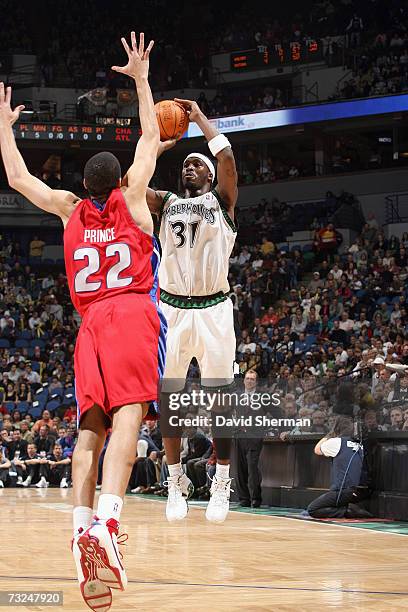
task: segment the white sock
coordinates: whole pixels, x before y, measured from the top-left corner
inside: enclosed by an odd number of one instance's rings
[[[183,473],[184,473],[180,462],[175,464],[169,465],[168,464],[169,473],[170,477],[183,475]]]
[[[217,463],[216,466],[216,471],[215,475],[220,478],[225,479],[229,479],[230,465],[225,465]]]
[[[93,509],[89,507],[79,506],[78,507],[74,507],[73,512],[73,521],[74,534],[75,536],[78,532],[81,527],[84,531],[90,526],[92,519]]]
[[[113,518],[118,521],[119,520],[123,505],[123,499],[118,496],[110,494],[101,494],[99,498],[97,511],[96,514],[99,519],[103,520],[107,520]]]

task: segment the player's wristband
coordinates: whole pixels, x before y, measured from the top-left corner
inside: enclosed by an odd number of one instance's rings
[[[220,152],[227,147],[230,147],[231,145],[229,141],[224,134],[219,134],[213,138],[208,142],[208,146],[211,152],[214,157]]]

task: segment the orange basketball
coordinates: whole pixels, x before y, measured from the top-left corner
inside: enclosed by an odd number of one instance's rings
[[[178,103],[172,100],[164,100],[159,102],[155,106],[156,114],[160,130],[160,137],[162,141],[173,139],[179,140],[188,128],[189,120],[186,110]]]

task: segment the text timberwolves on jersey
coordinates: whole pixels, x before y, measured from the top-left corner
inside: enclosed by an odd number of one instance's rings
[[[160,288],[171,294],[183,296],[206,296],[229,291],[228,274],[230,255],[236,238],[236,229],[225,208],[217,192],[214,190],[193,198],[182,199],[170,192],[165,196],[160,229],[160,239],[163,251],[162,263],[159,272]]]

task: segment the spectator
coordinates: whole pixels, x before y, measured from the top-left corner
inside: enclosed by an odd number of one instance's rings
[[[36,484],[39,480],[40,457],[37,452],[37,448],[35,443],[30,443],[27,447],[27,454],[20,459],[14,460],[13,465],[15,466],[18,477],[17,482],[18,486],[28,487],[32,484]]]
[[[54,438],[50,436],[49,431],[49,427],[46,425],[41,425],[38,433],[35,437],[34,440],[37,450],[38,454],[44,453],[44,455],[49,454],[53,445]]]
[[[0,446],[0,489],[8,486],[10,480],[9,475],[9,470],[11,467],[11,463],[9,459],[5,456],[3,447]]]
[[[357,13],[354,13],[346,29],[348,36],[348,46],[353,48],[354,47],[359,47],[361,42],[361,35],[363,31],[363,22],[361,18]]]
[[[318,231],[319,247],[319,251],[324,259],[330,261],[333,257],[337,249],[338,243],[338,235],[332,223],[328,223],[327,226]]]
[[[42,256],[44,245],[45,247],[45,242],[39,239],[37,234],[35,235],[30,243],[29,248],[29,253],[30,259],[35,258],[41,258]]]
[[[40,469],[40,481],[35,485],[39,488],[43,488],[49,486],[57,486],[60,488],[68,488],[71,477],[71,459],[68,457],[63,458],[63,451],[61,446],[57,443],[55,443],[51,451],[46,458],[41,460]]]
[[[37,420],[33,426],[32,429],[33,433],[37,434],[42,426],[46,426],[49,428],[51,427],[52,423],[51,415],[49,410],[45,409],[44,409],[42,413],[42,415],[41,419]]]
[[[12,462],[16,456],[18,458],[27,454],[27,450],[28,442],[22,438],[21,430],[16,429],[11,433],[12,441],[8,445],[8,457]]]

